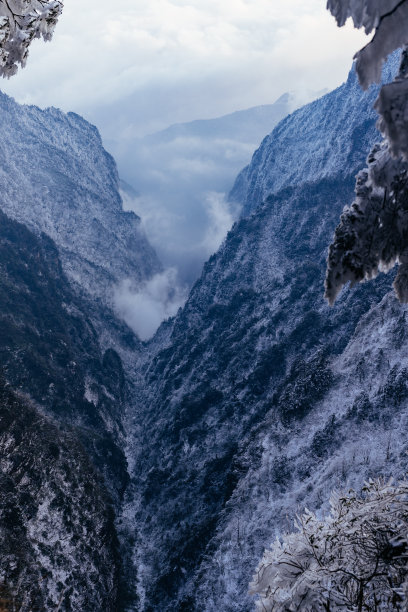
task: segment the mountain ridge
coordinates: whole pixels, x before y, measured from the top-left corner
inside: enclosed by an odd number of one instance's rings
[[[5,94],[0,94],[1,115],[0,124],[0,184],[2,192],[0,206],[8,216],[27,225],[37,233],[44,232],[54,240],[60,252],[65,272],[81,291],[111,307],[114,285],[129,277],[136,283],[145,280],[163,269],[140,226],[140,220],[133,212],[124,212],[119,191],[119,180],[115,162],[102,146],[102,141],[97,129],[75,113],[66,114],[54,108],[42,110],[34,106],[19,105]]]
[[[287,186],[310,182],[336,175],[340,167],[345,177],[361,168],[373,143],[380,138],[375,126],[377,119],[373,106],[379,90],[379,85],[372,86],[366,93],[361,89],[353,66],[346,82],[334,91],[292,113],[289,117],[283,119],[263,141],[254,154],[251,163],[241,171],[229,195],[230,201],[242,205],[242,215],[248,215],[269,195],[277,192]],[[383,82],[389,82],[397,72],[400,53],[396,52],[389,59],[383,71]]]

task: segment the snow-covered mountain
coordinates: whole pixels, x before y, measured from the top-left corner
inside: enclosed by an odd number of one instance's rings
[[[127,595],[127,547],[121,548],[119,519],[123,496],[129,480],[125,450],[124,416],[129,407],[132,388],[120,358],[138,351],[140,343],[126,324],[115,316],[112,309],[115,288],[125,278],[137,286],[162,270],[161,264],[140,227],[140,218],[123,210],[115,162],[103,149],[98,130],[76,115],[20,105],[0,93],[0,423],[0,513],[2,553],[0,557],[1,595],[12,599],[14,606],[23,612],[38,610],[118,611]]]
[[[319,495],[323,501],[336,480],[317,473],[317,466],[301,459],[313,452],[307,447],[315,432],[323,429],[322,456],[328,455],[323,432],[333,413],[330,401],[314,427],[313,417],[337,380],[334,363],[352,337],[358,321],[389,291],[390,277],[385,277],[344,297],[332,311],[322,298],[327,243],[344,203],[352,197],[354,179],[341,177],[281,192],[255,215],[236,224],[220,251],[209,260],[184,309],[171,326],[162,329],[151,359],[144,365],[145,378],[133,424],[135,438],[130,451],[135,467],[135,522],[139,531],[136,548],[141,593],[145,603],[143,610],[201,610],[241,612],[253,609],[246,588],[263,549],[273,539],[274,533],[301,504],[308,504]],[[320,483],[308,492],[299,482]],[[287,453],[295,453],[300,465],[290,463]],[[357,381],[352,394],[359,395]]]
[[[367,156],[371,143],[379,138],[375,126],[377,115],[372,107],[379,91],[379,86],[373,86],[365,93],[359,85],[355,72],[351,70],[347,82],[332,92],[296,111],[284,120],[262,141],[261,145],[255,152],[251,162],[238,176],[229,196],[230,201],[238,203],[243,206],[242,214],[248,214],[271,193],[276,193],[285,187],[308,182],[315,182],[319,179],[342,175],[346,177],[360,168]],[[399,60],[399,53],[395,53],[390,58],[384,70],[383,77],[384,82],[390,81],[397,71]]]
[[[109,309],[112,289],[123,277],[143,282],[162,269],[135,216],[122,212],[114,160],[104,152],[97,131],[77,116],[19,106],[3,95],[0,99],[0,179],[3,190],[0,206],[13,220],[0,213],[0,463],[1,577],[22,611],[49,609],[118,612],[249,612],[255,608],[247,587],[263,550],[303,507],[321,508],[333,487],[360,483],[370,475],[402,475],[407,469],[408,388],[407,307],[399,305],[390,293],[391,274],[343,293],[333,309],[322,298],[327,247],[343,206],[352,200],[355,175],[376,135],[371,109],[374,92],[360,93],[352,73],[343,87],[289,116],[266,138],[237,183],[232,196],[245,205],[244,215],[234,226],[217,252],[208,260],[183,309],[161,326],[152,340],[142,345]]]
[[[33,106],[22,106],[0,92],[0,208],[10,217],[25,224],[38,233],[44,232],[54,240],[58,247],[66,275],[84,292],[107,303],[112,303],[112,288],[120,281],[128,278],[137,283],[161,270],[161,265],[140,227],[140,220],[134,213],[123,211],[119,190],[119,181],[115,162],[103,148],[101,138],[96,128],[74,113],[65,114],[53,108],[42,110]]]

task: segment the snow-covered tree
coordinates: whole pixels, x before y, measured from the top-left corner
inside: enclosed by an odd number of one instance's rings
[[[326,296],[331,304],[346,281],[354,283],[375,277],[380,270],[387,270],[398,262],[400,267],[394,286],[400,301],[408,302],[408,201],[407,197],[408,141],[408,53],[406,47],[408,40],[408,0],[328,0],[327,6],[341,27],[350,16],[356,28],[364,27],[367,34],[374,31],[373,39],[356,54],[356,70],[362,87],[366,88],[374,81],[380,82],[382,66],[389,54],[400,47],[404,48],[399,73],[393,82],[382,87],[375,106],[379,114],[378,127],[385,139],[383,143],[374,147],[368,158],[368,167],[358,175],[356,191],[357,197],[351,207],[345,208],[329,251],[326,281]]]
[[[391,155],[389,142],[385,141],[374,147],[368,159],[368,167],[357,175],[356,190],[356,198],[352,205],[344,210],[329,251],[326,279],[326,296],[332,305],[343,285],[350,281],[352,285],[360,281],[373,278],[381,271],[388,271],[397,261],[400,265],[393,285],[401,302],[408,302],[408,163],[401,158],[396,158]]]
[[[349,17],[351,18],[356,28],[364,28],[367,35],[374,31],[374,35],[371,41],[355,55],[356,63],[356,69],[360,82],[365,90],[372,82],[380,82],[382,66],[389,54],[405,45],[408,41],[408,0],[328,0],[327,5],[328,9],[336,19],[338,26],[343,26]]]
[[[0,75],[7,77],[12,76],[17,70],[19,63],[23,68],[26,62],[30,45],[33,39],[42,37],[46,41],[50,40],[59,16],[62,12],[63,4],[61,0],[0,0]]]
[[[307,511],[295,522],[296,531],[275,542],[271,549],[265,552],[250,586],[251,592],[257,596],[257,609],[266,612],[333,612],[342,610],[346,612],[379,611],[387,612],[407,610],[408,544],[408,482],[402,482],[397,485],[381,480],[370,480],[358,495],[353,489],[344,494],[333,493],[330,502],[330,513],[320,521],[313,512]]]

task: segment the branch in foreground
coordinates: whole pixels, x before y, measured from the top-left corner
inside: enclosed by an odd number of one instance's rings
[[[50,40],[59,17],[62,13],[63,5],[62,0],[0,0],[0,76],[9,77],[16,73],[19,65],[23,68],[26,63],[30,45],[35,38],[42,38],[46,41]]]

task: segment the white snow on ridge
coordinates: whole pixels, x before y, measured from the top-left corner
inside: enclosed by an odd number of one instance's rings
[[[19,105],[12,98],[0,93],[0,208],[10,217],[25,224],[38,233],[44,232],[54,240],[60,252],[65,272],[84,291],[107,302],[111,302],[114,284],[130,276],[136,283],[161,270],[161,265],[140,228],[140,220],[133,212],[124,212],[120,195],[118,175],[114,160],[103,148],[101,138],[96,128],[74,113],[65,114],[54,108],[43,110],[36,107]]]
[[[263,141],[258,150],[254,154],[251,162],[238,176],[230,195],[230,200],[243,204],[243,215],[250,214],[267,196],[287,187],[337,176],[346,176],[361,169],[373,143],[381,138],[375,127],[377,115],[373,109],[373,105],[378,94],[379,86],[372,86],[368,92],[364,92],[359,85],[354,68],[350,72],[347,82],[332,92],[296,111],[280,122],[276,127]],[[383,82],[389,82],[397,72],[400,54],[396,52],[390,58],[383,71]]]

